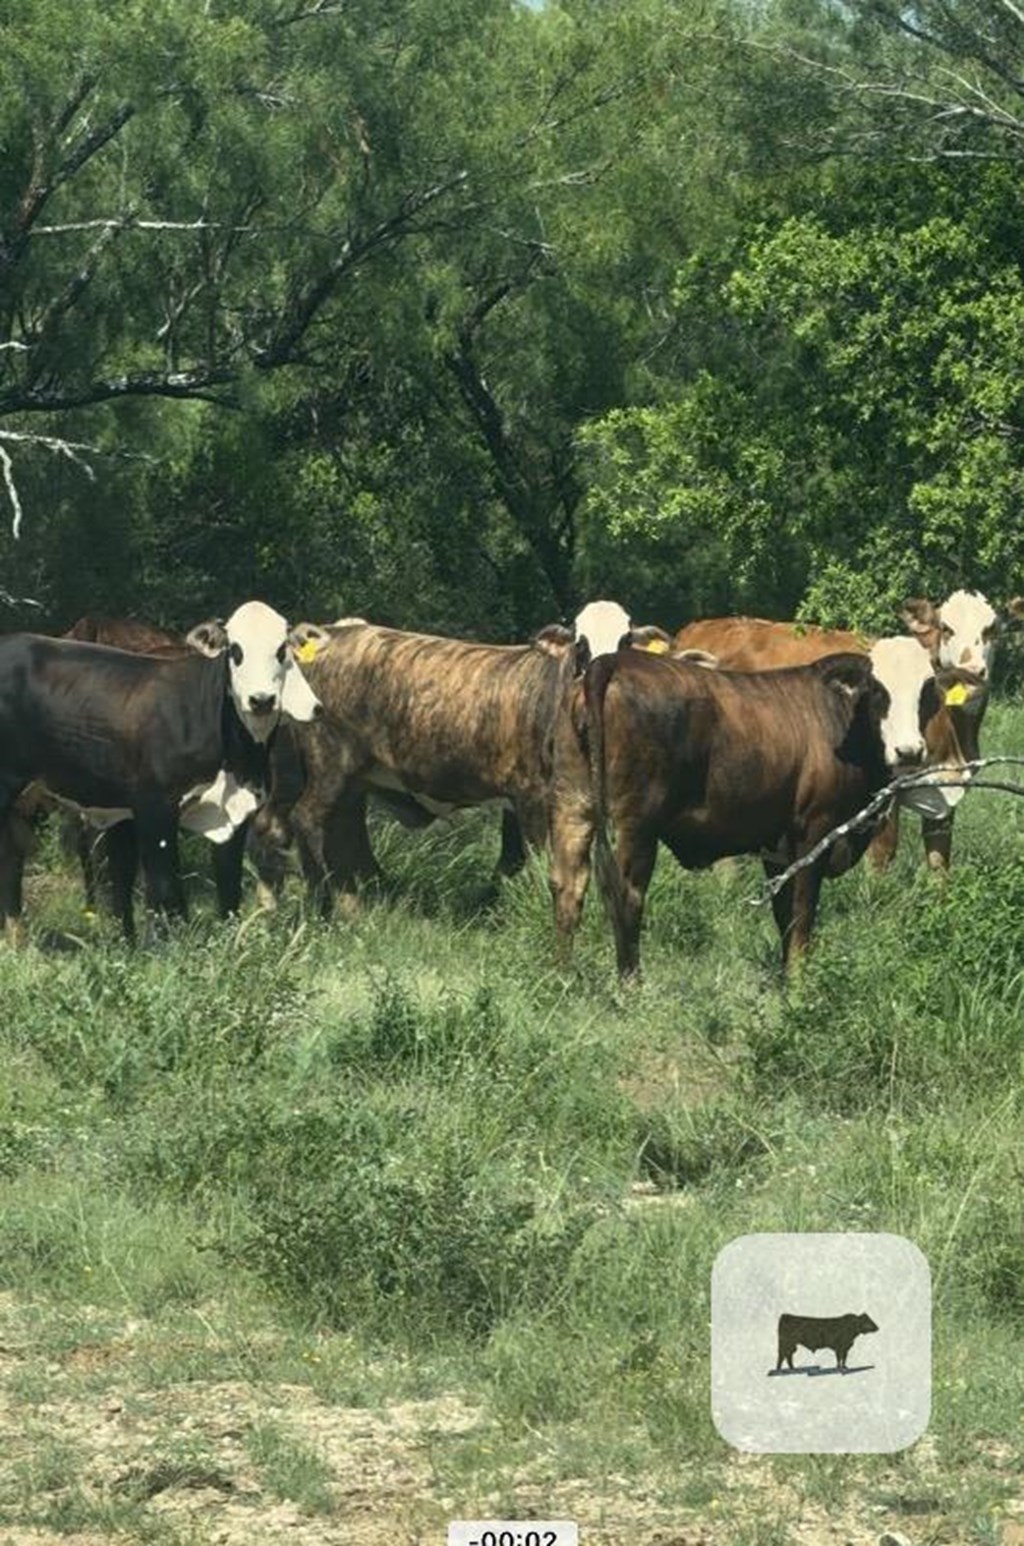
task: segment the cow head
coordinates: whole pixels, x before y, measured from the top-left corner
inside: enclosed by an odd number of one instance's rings
[[[614,654],[621,646],[629,643],[632,630],[631,620],[627,612],[618,603],[610,601],[589,602],[577,615],[572,626],[576,650],[576,674],[582,674],[593,659],[605,654]]]
[[[924,729],[930,710],[937,708],[936,679],[932,661],[910,636],[894,636],[880,639],[871,648],[869,658],[873,674],[885,691],[887,703],[881,718],[881,735],[887,768],[894,772],[912,771],[923,763],[926,752]]]
[[[1003,623],[996,611],[979,591],[957,590],[938,607],[927,599],[912,599],[905,602],[902,617],[910,631],[928,651],[937,666],[964,668],[982,680],[989,678],[997,641]],[[1018,604],[1013,602],[1008,610],[1013,612]]]
[[[225,624],[216,619],[196,626],[186,638],[191,647],[212,658],[226,651],[228,659],[229,689],[238,714],[255,741],[267,741],[282,714],[304,723],[321,716],[323,708],[297,666],[286,620],[263,602],[250,601],[237,608]]]
[[[600,656],[614,654],[622,647],[634,647],[654,653],[670,653],[672,649],[672,637],[659,627],[634,625],[628,613],[616,602],[604,600],[588,603],[576,616],[570,636],[575,646],[575,673],[581,676],[592,661]]]

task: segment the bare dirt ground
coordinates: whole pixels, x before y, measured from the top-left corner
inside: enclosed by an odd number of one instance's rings
[[[695,1510],[668,1505],[653,1475],[546,1478],[543,1459],[490,1475],[476,1496],[457,1495],[450,1455],[467,1442],[501,1446],[501,1436],[483,1409],[450,1392],[427,1399],[354,1407],[326,1401],[307,1385],[198,1376],[151,1384],[146,1349],[158,1332],[152,1326],[127,1321],[115,1336],[87,1337],[55,1352],[31,1346],[31,1325],[15,1300],[5,1295],[0,1304],[0,1538],[4,1546],[101,1546],[113,1540],[191,1546],[442,1546],[450,1518],[507,1517],[511,1497],[518,1517],[576,1519],[582,1546],[780,1546],[876,1546],[889,1529],[912,1546],[957,1546],[983,1537],[958,1533],[934,1501],[923,1495],[908,1516],[868,1502],[833,1510],[808,1500],[772,1474],[770,1462],[737,1454],[723,1472],[722,1496]],[[283,1483],[263,1451],[254,1458],[253,1434],[269,1434],[278,1458],[313,1457],[314,1484],[294,1470]],[[925,1439],[916,1481],[942,1480]],[[1006,1542],[1024,1539],[1024,1499],[1017,1499],[1003,1518],[1021,1520],[1021,1533],[1002,1536]]]

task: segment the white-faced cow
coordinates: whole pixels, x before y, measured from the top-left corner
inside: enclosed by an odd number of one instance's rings
[[[87,614],[80,617],[62,637],[163,658],[181,658],[197,646],[183,634],[134,618]],[[82,870],[87,908],[98,905],[101,872],[111,876],[126,835],[111,839],[111,822],[102,816],[98,825],[79,811],[64,810],[61,835],[66,850],[76,853]],[[244,859],[247,840],[250,836],[252,819],[246,817],[225,840],[219,831],[209,845],[218,910],[224,919],[238,912],[241,905]],[[41,802],[35,785],[19,797],[17,808],[26,815]],[[194,827],[194,817],[186,809],[182,823],[188,831]],[[279,726],[274,742],[275,746],[289,721],[285,718]]]
[[[952,764],[958,768],[980,756],[980,731],[988,701],[988,685],[996,646],[1001,632],[1024,612],[1024,603],[1015,600],[998,613],[980,592],[959,590],[938,606],[927,600],[906,601],[901,617],[935,669],[956,668],[960,674],[949,697],[931,695],[919,698],[919,735],[924,741],[923,761],[928,765]],[[861,634],[789,622],[739,617],[698,620],[682,628],[675,637],[675,648],[700,646],[713,651],[724,669],[755,671],[809,663],[839,651],[870,653],[877,641]],[[868,849],[869,862],[882,869],[891,861],[898,843],[900,809],[910,809],[921,816],[926,860],[931,869],[945,872],[950,862],[954,810],[963,792],[960,788],[932,789],[906,793],[879,828]],[[922,662],[905,649],[890,652],[887,668],[900,674],[906,686],[897,696],[912,711],[907,689],[916,675],[923,691],[926,677]]]
[[[115,902],[127,938],[134,938],[132,886],[140,858],[151,909],[181,916],[186,910],[177,854],[178,821],[223,842],[260,803],[266,787],[268,744],[282,715],[306,723],[321,713],[319,702],[296,666],[285,620],[267,605],[253,600],[239,607],[226,622],[203,623],[188,636],[195,648],[186,655],[160,658],[77,641],[20,633],[0,639],[0,909],[12,934],[22,917],[21,869],[10,834],[14,801],[33,780],[61,803],[85,811],[93,822],[109,825]]]

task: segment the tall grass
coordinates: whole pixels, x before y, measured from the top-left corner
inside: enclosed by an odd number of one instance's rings
[[[708,1306],[710,1265],[726,1240],[752,1229],[889,1229],[912,1235],[929,1255],[935,1280],[940,1437],[954,1447],[970,1425],[958,1375],[967,1357],[986,1372],[985,1431],[1010,1436],[1018,1419],[1019,1376],[1009,1352],[1024,1321],[1024,1112],[1024,806],[977,793],[958,816],[956,869],[944,888],[923,871],[913,822],[891,874],[856,873],[826,888],[818,945],[800,981],[783,989],[771,917],[747,904],[760,882],[755,865],[686,876],[663,859],[651,892],[642,989],[619,992],[601,908],[590,904],[572,971],[555,970],[544,868],[539,860],[495,896],[488,890],[498,834],[486,814],[418,835],[381,825],[375,835],[392,883],[389,897],[327,927],[304,915],[297,885],[279,915],[216,926],[201,897],[196,921],[150,952],[126,953],[108,923],[81,919],[72,876],[47,852],[32,881],[36,946],[0,961],[5,1012],[0,1030],[0,1287],[61,1302],[131,1306],[135,1312],[204,1302],[245,1281],[287,1315],[411,1359],[449,1350],[512,1432],[547,1428],[636,1437],[669,1465],[723,1454],[708,1417]],[[988,741],[1010,749],[1024,741],[1024,709],[996,709]],[[49,935],[73,918],[84,949],[56,951]]]

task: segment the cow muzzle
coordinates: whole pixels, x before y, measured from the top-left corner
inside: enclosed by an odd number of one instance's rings
[[[260,693],[258,694],[250,694],[248,699],[249,711],[256,716],[268,716],[276,711],[277,703],[276,693]]]
[[[890,765],[891,776],[898,777],[919,772],[924,764],[925,748],[923,743],[918,745],[906,744],[896,747],[895,755]]]

